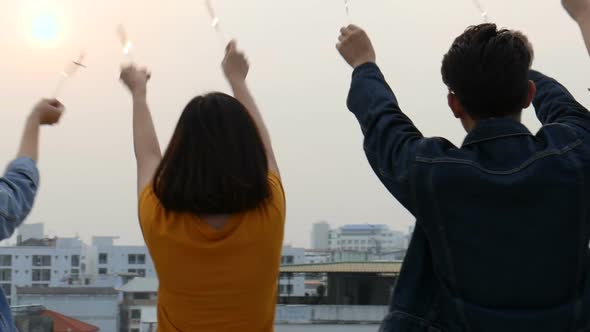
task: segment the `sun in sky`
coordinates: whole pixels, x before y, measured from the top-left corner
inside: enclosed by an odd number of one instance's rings
[[[46,0],[36,0],[32,1],[27,1],[23,4],[25,5],[26,22],[31,37],[35,43],[45,46],[50,46],[55,44],[60,37],[61,29],[61,21],[57,5],[54,1]]]
[[[32,32],[33,38],[43,44],[49,44],[53,43],[57,39],[59,31],[58,22],[57,17],[50,13],[45,13],[39,15],[33,19],[32,24]]]

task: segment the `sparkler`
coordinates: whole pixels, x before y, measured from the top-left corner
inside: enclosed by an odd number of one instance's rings
[[[482,17],[486,23],[489,22],[489,17],[487,12],[484,8],[480,0],[472,0],[474,5],[481,14]]]
[[[350,22],[351,22],[350,7],[350,0],[344,0],[345,11],[348,19],[349,21]]]
[[[209,15],[211,18],[211,25],[223,39],[224,42],[229,42],[230,38],[229,37],[221,27],[219,17],[217,16],[211,0],[205,0],[205,1]]]
[[[121,23],[117,28],[117,33],[119,37],[122,47],[123,47],[122,52],[131,62],[133,62],[132,58],[132,54],[131,52],[133,48],[133,44],[128,37],[127,33],[124,26]]]
[[[57,99],[57,98],[63,89],[67,81],[81,68],[86,68],[86,65],[82,64],[86,56],[85,52],[81,51],[77,59],[78,60],[71,61],[60,74],[60,79],[58,82],[53,94],[53,98]]]

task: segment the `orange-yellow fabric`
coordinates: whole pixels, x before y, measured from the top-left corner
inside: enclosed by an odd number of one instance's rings
[[[273,332],[278,279],[285,221],[286,207],[284,193],[279,176],[271,174],[268,179],[273,196],[258,209],[233,215],[223,229],[216,230],[193,214],[167,212],[162,206],[149,185],[142,193],[139,202],[139,217],[145,239],[156,268],[160,284],[158,298],[158,332],[219,332],[232,331]]]

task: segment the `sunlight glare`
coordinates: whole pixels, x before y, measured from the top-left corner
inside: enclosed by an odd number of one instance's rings
[[[50,13],[45,13],[38,16],[33,19],[32,28],[33,37],[38,41],[44,44],[49,44],[54,42],[57,38],[59,30],[57,18],[56,16]]]
[[[51,0],[31,0],[22,2],[25,22],[27,26],[28,33],[32,41],[36,44],[46,46],[52,46],[56,44],[62,32],[62,18],[59,11],[60,8],[56,2]]]

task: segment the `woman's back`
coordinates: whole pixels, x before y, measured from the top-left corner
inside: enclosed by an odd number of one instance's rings
[[[273,331],[276,296],[285,218],[285,200],[280,178],[272,172],[269,178],[271,197],[255,210],[234,214],[221,229],[214,228],[193,214],[166,212],[150,186],[145,189],[140,198],[140,219],[145,239],[155,264],[160,282],[158,312],[158,327],[160,332],[177,331],[253,331],[262,332]]]

